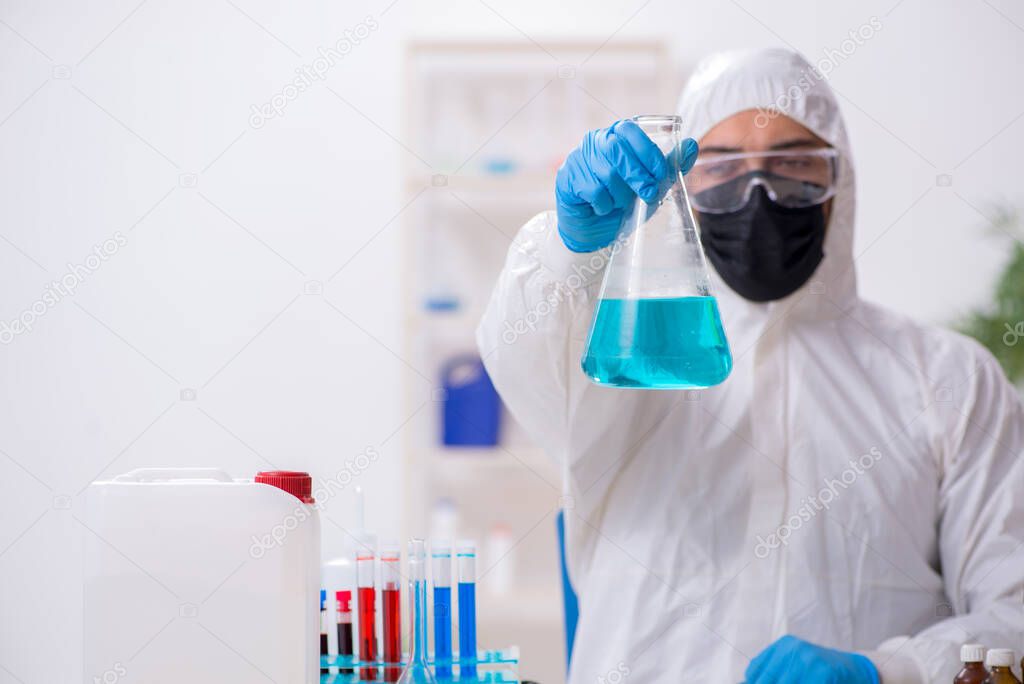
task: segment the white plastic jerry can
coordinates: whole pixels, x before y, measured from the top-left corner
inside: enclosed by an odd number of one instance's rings
[[[283,471],[259,473],[254,480],[235,480],[218,469],[147,468],[90,485],[86,500],[87,533],[84,575],[84,682],[138,682],[148,684],[216,684],[269,681],[279,684],[317,684],[319,680],[320,523],[309,474]]]

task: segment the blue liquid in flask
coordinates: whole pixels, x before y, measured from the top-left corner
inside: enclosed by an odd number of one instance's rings
[[[598,384],[622,387],[656,389],[688,389],[709,387],[723,382],[732,370],[732,360],[715,298],[710,296],[671,298],[603,299],[599,301],[586,351],[581,364],[585,373]]]

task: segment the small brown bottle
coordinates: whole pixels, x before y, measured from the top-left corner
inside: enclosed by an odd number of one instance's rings
[[[980,644],[966,644],[962,646],[960,656],[963,667],[954,680],[953,684],[983,684],[990,675],[984,664],[985,656],[985,647]]]
[[[1010,649],[991,649],[987,652],[986,659],[986,663],[990,670],[989,677],[985,680],[987,684],[1021,684],[1019,679],[1013,674],[1012,669],[1014,662],[1014,652]]]

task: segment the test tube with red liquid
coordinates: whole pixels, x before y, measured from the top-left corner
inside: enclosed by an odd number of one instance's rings
[[[321,663],[324,656],[328,656],[327,606],[326,599],[327,595],[327,591],[321,588],[320,593],[320,649]],[[330,671],[326,668],[321,668],[321,674]]]
[[[368,543],[364,539],[357,552],[357,573],[359,622],[359,658],[361,662],[374,663],[377,657],[374,562],[375,558],[375,544],[372,540]],[[377,666],[360,667],[360,680],[377,680]]]
[[[388,682],[396,682],[401,674],[401,660],[402,656],[401,641],[400,577],[400,545],[396,542],[382,545],[380,554],[383,604],[382,610],[383,622],[383,642],[384,680]]]
[[[348,590],[336,591],[337,640],[339,656],[353,656],[353,641],[352,598],[352,592]],[[343,668],[339,671],[343,674],[353,674],[352,668]]]

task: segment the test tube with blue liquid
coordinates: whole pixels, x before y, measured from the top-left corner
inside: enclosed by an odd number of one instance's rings
[[[476,607],[475,578],[476,550],[473,541],[461,540],[458,544],[457,552],[458,574],[459,645],[459,658],[460,662],[459,675],[461,681],[477,681],[476,659],[477,655],[476,624]]]
[[[434,655],[436,675],[439,680],[452,680],[452,596],[451,592],[452,572],[451,544],[447,542],[434,542],[432,546],[433,574],[434,628]]]

